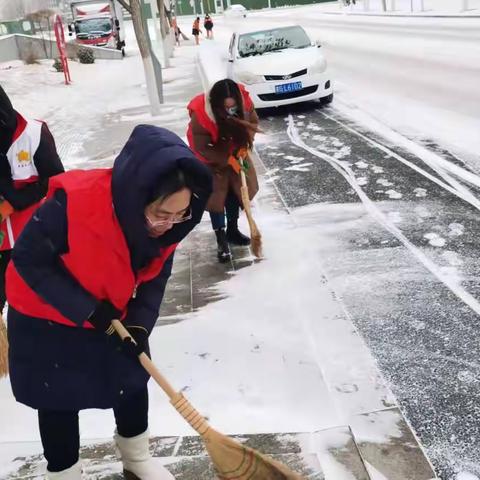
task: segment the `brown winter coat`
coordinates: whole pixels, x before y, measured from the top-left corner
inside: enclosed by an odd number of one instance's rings
[[[206,129],[201,126],[196,117],[195,113],[192,113],[190,123],[191,132],[195,151],[197,152],[208,161],[208,165],[212,171],[213,175],[213,192],[211,195],[206,208],[210,212],[223,212],[228,191],[232,190],[238,197],[242,206],[241,193],[241,182],[240,175],[236,173],[228,164],[228,160],[230,155],[230,142],[222,139],[218,139],[217,143],[213,144],[211,135]],[[247,183],[250,199],[253,199],[258,191],[258,182],[255,168],[249,155],[248,158]],[[245,113],[245,120],[258,125],[258,117],[254,109]]]

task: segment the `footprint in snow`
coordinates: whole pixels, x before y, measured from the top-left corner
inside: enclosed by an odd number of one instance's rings
[[[390,199],[398,199],[402,198],[403,195],[400,193],[392,189],[388,189],[390,190],[385,191],[385,194],[389,196]]]
[[[285,159],[290,161],[293,164],[297,164],[304,160],[304,157],[298,157],[291,155],[288,155],[284,156]]]
[[[343,145],[343,146],[333,153],[333,157],[337,159],[337,160],[341,160],[340,159],[350,155],[351,153],[351,149],[349,146]]]
[[[415,188],[414,191],[416,197],[426,197],[427,195],[427,190],[423,188]]]
[[[383,186],[392,186],[393,184],[393,183],[384,178],[380,178],[376,180],[376,184],[377,183]]]
[[[284,168],[284,170],[289,171],[305,172],[309,172],[310,170],[309,168],[305,168],[314,164],[312,163],[302,163],[304,164],[299,164]]]
[[[445,246],[446,242],[446,240],[436,233],[432,232],[425,234],[424,236],[428,241],[430,245],[437,247],[441,247]]]
[[[464,227],[462,224],[458,223],[451,223],[449,226],[449,236],[459,236],[463,235],[464,231]]]
[[[368,180],[367,177],[359,177],[355,180],[357,180],[357,184],[360,186],[363,186],[368,184]]]
[[[355,163],[356,166],[361,169],[365,169],[368,168],[368,164],[363,161],[359,161]]]
[[[382,167],[374,166],[371,167],[374,173],[383,173],[384,171]]]

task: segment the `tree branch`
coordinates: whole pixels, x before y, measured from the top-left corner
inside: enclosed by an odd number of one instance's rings
[[[128,0],[117,0],[120,5],[130,14],[132,13],[131,9],[131,5],[130,7]]]

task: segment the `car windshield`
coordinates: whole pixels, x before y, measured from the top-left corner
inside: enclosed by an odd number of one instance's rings
[[[109,33],[112,29],[111,22],[109,18],[91,18],[93,19],[76,20],[75,25],[76,33]]]
[[[290,27],[282,28],[260,31],[239,35],[238,52],[240,57],[245,57],[253,55],[261,55],[268,52],[277,51],[289,48],[305,48],[311,45],[310,40],[303,28],[299,26],[294,26]]]

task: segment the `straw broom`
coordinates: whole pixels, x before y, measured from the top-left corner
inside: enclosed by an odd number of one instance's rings
[[[138,358],[145,369],[168,396],[171,403],[190,425],[199,433],[203,440],[207,451],[214,466],[219,480],[305,480],[302,476],[294,472],[281,463],[267,457],[251,448],[244,446],[232,439],[214,430],[181,393],[174,390],[173,388],[145,353],[141,353]],[[116,331],[123,340],[131,336],[121,322],[113,319],[112,324]]]
[[[240,158],[239,161],[241,164],[240,174],[241,180],[241,196],[243,205],[247,218],[250,230],[251,240],[251,248],[254,255],[258,258],[262,258],[262,237],[260,232],[253,218],[248,188],[246,180],[246,176],[244,166],[245,159]]]

